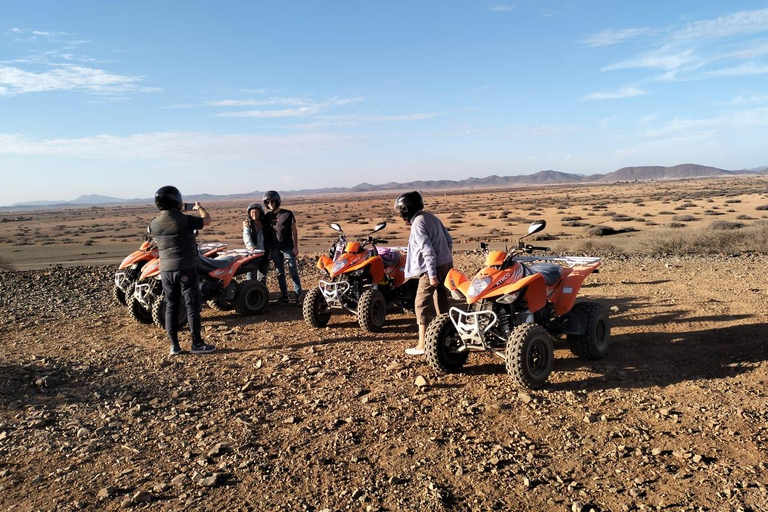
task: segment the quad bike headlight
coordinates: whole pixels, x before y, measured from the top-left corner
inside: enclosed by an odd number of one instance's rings
[[[491,281],[491,277],[489,276],[479,278],[474,278],[470,284],[468,291],[468,295],[470,298],[474,298],[485,290],[489,285]]]
[[[346,260],[342,259],[335,261],[332,268],[332,273],[335,274],[341,270],[346,264]]]

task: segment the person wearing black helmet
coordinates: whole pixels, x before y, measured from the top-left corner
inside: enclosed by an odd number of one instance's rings
[[[271,258],[275,265],[281,295],[279,302],[285,304],[289,302],[285,275],[285,264],[287,263],[292,280],[295,294],[295,302],[300,305],[303,294],[296,259],[299,253],[299,240],[296,220],[292,211],[281,208],[281,199],[279,193],[271,189],[263,195],[263,202],[268,211],[265,216],[266,224],[269,228],[268,232],[271,238]]]
[[[184,206],[181,194],[177,188],[172,186],[164,186],[157,190],[154,201],[161,213],[151,221],[148,227],[149,234],[153,236],[159,251],[161,280],[166,303],[166,330],[171,344],[170,355],[177,355],[181,353],[178,337],[178,309],[182,297],[185,302],[192,339],[191,353],[205,353],[214,351],[216,347],[204,343],[201,336],[201,297],[198,270],[198,252],[195,235],[195,231],[211,224],[211,216],[197,201],[191,209],[198,211],[199,216],[185,215],[181,211]]]
[[[408,348],[405,352],[410,355],[423,355],[425,351],[425,334],[430,321],[438,314],[448,312],[448,301],[445,287],[441,285],[452,266],[452,238],[438,217],[423,210],[423,200],[418,191],[401,194],[395,201],[394,208],[411,228],[409,237],[405,273],[406,279],[415,278],[419,279],[415,303],[415,309],[418,327],[418,342],[416,347]]]
[[[265,255],[257,259],[257,269],[256,276],[257,280],[266,284],[266,278],[269,266],[270,257],[268,241],[266,239],[263,223],[265,218],[265,214],[261,204],[254,202],[247,206],[247,219],[243,221],[243,240],[246,247],[249,251],[259,250],[264,251]],[[254,272],[247,272],[247,279],[254,279]]]

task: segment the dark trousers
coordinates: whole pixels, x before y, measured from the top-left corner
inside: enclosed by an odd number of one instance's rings
[[[178,344],[178,332],[179,308],[183,297],[186,309],[190,332],[193,345],[202,344],[201,329],[201,310],[202,302],[199,282],[198,269],[191,269],[175,271],[161,271],[161,280],[166,302],[166,329],[169,339],[173,343]]]

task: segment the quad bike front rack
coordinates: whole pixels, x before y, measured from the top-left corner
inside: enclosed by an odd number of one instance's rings
[[[150,308],[153,306],[148,298],[151,294],[152,288],[152,283],[138,283],[134,289],[134,295],[140,304],[141,304],[146,308]]]
[[[346,294],[350,289],[350,285],[348,281],[332,282],[321,280],[319,282],[319,288],[329,307],[334,307],[339,308],[343,307],[341,300],[342,296]]]
[[[463,344],[457,349],[460,353],[471,348],[483,350],[492,350],[485,341],[485,335],[495,326],[498,321],[497,315],[492,311],[466,312],[456,307],[451,307],[449,311],[449,317],[451,321],[456,329]],[[481,327],[480,317],[488,317],[489,321],[485,327]]]

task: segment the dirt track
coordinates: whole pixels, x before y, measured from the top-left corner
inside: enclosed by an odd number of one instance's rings
[[[582,293],[612,309],[613,339],[609,355],[599,363],[577,360],[562,343],[557,346],[555,370],[545,391],[529,392],[513,387],[497,357],[473,354],[464,374],[435,375],[422,359],[403,355],[416,329],[412,317],[392,313],[382,334],[364,334],[352,317],[335,316],[326,330],[306,327],[296,306],[272,306],[268,314],[250,318],[205,309],[205,339],[220,347],[216,355],[168,357],[164,334],[152,327],[134,324],[109,296],[113,266],[0,273],[0,332],[5,347],[0,375],[0,508],[9,510],[138,509],[327,510],[768,510],[766,385],[768,380],[766,257],[719,258],[607,260],[600,273],[590,277]],[[477,254],[458,255],[457,267],[472,272],[479,264]],[[317,281],[312,254],[303,259],[304,284]],[[419,374],[430,384],[424,389],[413,384]]]

